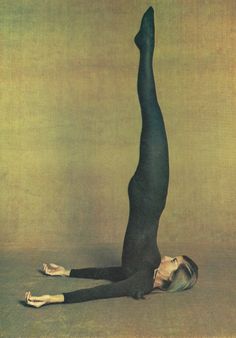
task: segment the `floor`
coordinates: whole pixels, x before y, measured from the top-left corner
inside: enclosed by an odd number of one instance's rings
[[[104,283],[103,281],[95,281],[74,279],[65,277],[46,277],[40,273],[40,267],[43,262],[51,262],[58,263],[67,267],[75,267],[115,265],[119,263],[120,247],[114,244],[95,245],[91,248],[65,248],[61,251],[54,249],[50,251],[41,249],[29,250],[9,250],[1,253],[1,287],[2,291],[1,300],[1,337],[99,337],[103,338],[124,337],[236,337],[235,278],[236,273],[234,251],[232,247],[223,248],[219,245],[214,247],[197,243],[190,244],[184,246],[188,255],[192,257],[199,263],[199,280],[196,286],[190,291],[173,294],[151,294],[144,300],[134,300],[130,298],[122,298],[93,301],[77,304],[67,304],[51,305],[36,309],[25,306],[23,301],[25,291],[30,290],[36,295],[49,293],[54,294],[92,286]],[[173,246],[163,245],[161,251],[174,256],[180,246],[171,244]]]

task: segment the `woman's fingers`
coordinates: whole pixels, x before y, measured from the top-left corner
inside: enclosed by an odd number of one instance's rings
[[[42,302],[37,302],[29,300],[28,299],[27,304],[32,306],[38,308],[45,304],[47,302],[40,301]]]
[[[53,270],[49,268],[48,264],[45,264],[44,262],[43,267],[43,272],[46,274],[51,275],[53,272]]]
[[[36,302],[38,303],[29,301],[28,300],[27,304],[34,307],[38,308],[42,306],[43,305],[45,304],[41,303]]]
[[[47,274],[47,266],[44,262],[42,271],[46,274]]]
[[[50,263],[49,266],[51,266],[53,268],[58,268],[59,266],[53,263]]]
[[[45,270],[47,274],[51,274],[51,272],[52,272],[48,266],[47,264]]]
[[[32,300],[36,301],[43,300],[41,298],[43,297],[40,297],[32,296],[31,292],[29,291],[25,293],[25,299],[28,301],[32,301]]]
[[[25,293],[25,301],[28,302],[28,300],[31,295],[30,291],[29,291]]]
[[[44,262],[43,265],[42,271],[45,273],[46,273],[46,264]]]
[[[45,305],[47,302],[47,300],[48,296],[32,296],[30,291],[29,291],[25,293],[25,300],[27,304],[37,308],[43,306],[41,305]]]
[[[44,296],[34,296],[30,295],[30,298],[29,296],[28,300],[37,302],[41,302],[46,300]]]
[[[53,275],[57,274],[57,273],[59,269],[61,267],[53,263],[48,264],[44,263],[43,264],[43,271],[44,273],[49,275]]]
[[[48,265],[44,263],[43,266],[43,270],[46,274],[48,270]]]

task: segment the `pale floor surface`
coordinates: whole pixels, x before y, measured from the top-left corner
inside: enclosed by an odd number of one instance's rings
[[[1,337],[94,337],[109,338],[118,337],[122,338],[131,337],[236,337],[235,282],[235,254],[233,248],[223,248],[219,245],[215,247],[189,243],[186,253],[198,262],[200,272],[199,281],[196,287],[190,291],[173,294],[154,294],[147,296],[145,300],[136,301],[128,297],[104,300],[92,301],[86,303],[62,305],[52,305],[36,309],[24,306],[23,301],[25,291],[31,290],[33,294],[37,295],[50,293],[54,294],[94,286],[105,282],[61,277],[47,277],[41,274],[38,270],[43,262],[54,262],[69,267],[102,266],[119,264],[119,250],[118,245],[97,245],[90,249],[85,247],[79,249],[75,248],[68,248],[61,250],[9,250],[1,253]],[[175,255],[171,253],[180,245],[177,245],[164,254]]]

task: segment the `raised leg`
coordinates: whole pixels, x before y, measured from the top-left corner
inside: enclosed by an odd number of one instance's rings
[[[157,230],[160,216],[165,206],[168,187],[169,174],[168,151],[167,138],[163,119],[160,107],[158,103],[155,85],[153,69],[153,57],[155,40],[154,17],[154,10],[150,7],[145,13],[142,20],[140,30],[135,38],[135,42],[140,52],[140,60],[139,65],[137,87],[142,116],[142,128],[140,142],[140,157],[136,171],[129,184],[130,214],[124,242],[122,258],[122,265],[127,274],[131,274],[142,266],[148,262],[154,266],[158,266],[160,262],[160,256],[156,241]]]
[[[151,6],[144,15],[139,32],[135,38],[135,41],[140,51],[140,60],[139,65],[137,87],[142,116],[142,129],[140,143],[140,156],[138,165],[134,177],[136,184],[137,182],[142,190],[143,196],[147,196],[156,200],[156,210],[163,210],[165,203],[167,194],[169,174],[168,151],[168,147],[166,133],[162,113],[157,98],[153,69],[153,56],[155,39],[154,18],[154,13]]]

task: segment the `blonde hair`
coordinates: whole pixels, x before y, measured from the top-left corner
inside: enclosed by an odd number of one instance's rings
[[[183,258],[183,263],[181,263],[177,270],[172,274],[169,280],[163,280],[163,285],[159,288],[163,291],[172,292],[177,292],[186,290],[192,288],[197,281],[198,277],[198,267],[196,263],[191,259],[187,256],[182,256]]]

